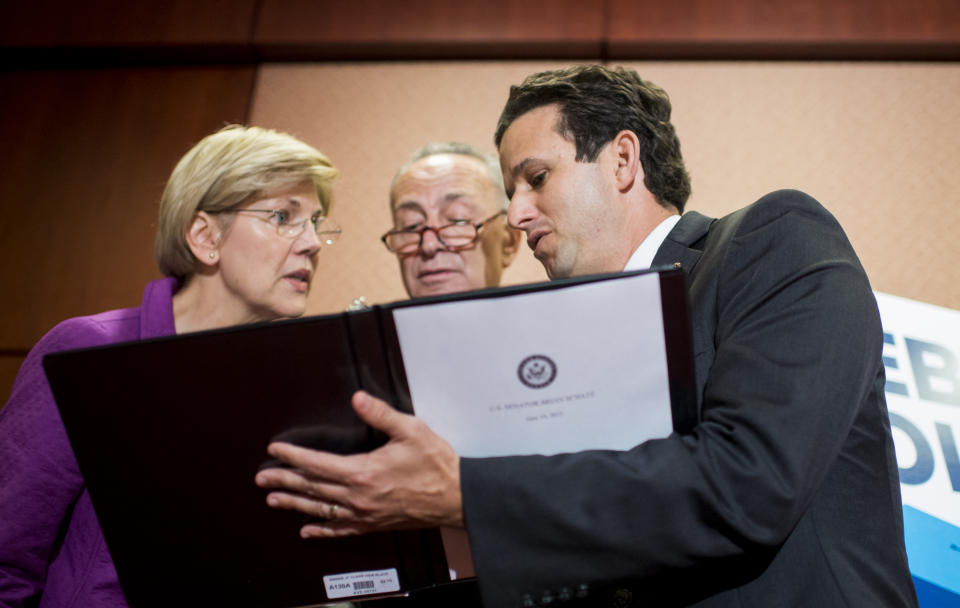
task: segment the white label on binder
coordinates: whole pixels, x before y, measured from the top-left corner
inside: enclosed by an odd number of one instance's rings
[[[400,591],[399,578],[395,568],[380,570],[356,572],[323,576],[328,599],[335,599],[380,593]]]

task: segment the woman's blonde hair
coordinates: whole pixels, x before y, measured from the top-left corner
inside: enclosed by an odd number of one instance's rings
[[[324,214],[328,214],[331,206],[331,184],[339,173],[326,156],[307,144],[286,133],[250,126],[230,125],[203,139],[181,158],[170,176],[161,199],[158,224],[154,248],[156,260],[163,275],[184,279],[195,272],[197,261],[187,243],[186,234],[197,211],[217,212],[233,208],[252,198],[293,187],[307,180],[314,182]]]

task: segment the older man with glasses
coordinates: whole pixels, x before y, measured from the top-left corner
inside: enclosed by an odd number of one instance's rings
[[[390,201],[395,227],[382,236],[382,241],[398,258],[405,288],[411,297],[423,297],[498,286],[504,269],[513,261],[520,243],[520,231],[509,228],[505,218],[507,202],[498,161],[465,143],[430,143],[416,152],[410,160],[398,170],[391,187]]]

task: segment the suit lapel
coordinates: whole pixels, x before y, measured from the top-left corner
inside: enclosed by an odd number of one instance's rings
[[[690,211],[684,214],[676,225],[670,232],[655,255],[653,261],[653,266],[681,266],[688,275],[696,265],[702,254],[702,249],[696,249],[691,246],[702,240],[706,235],[714,219],[694,211]]]

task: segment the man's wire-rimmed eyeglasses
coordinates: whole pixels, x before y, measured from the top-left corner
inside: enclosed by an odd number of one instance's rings
[[[448,250],[457,251],[470,247],[479,238],[481,229],[494,220],[507,212],[502,210],[478,223],[474,223],[469,220],[457,220],[449,224],[437,227],[422,225],[388,231],[380,238],[388,250],[398,255],[411,255],[417,253],[421,248],[424,234],[428,231],[432,231],[436,236],[438,241]]]
[[[291,220],[291,211],[283,209],[228,209],[219,211],[207,211],[207,213],[216,214],[244,213],[267,214],[256,217],[273,225],[276,229],[278,235],[286,238],[293,239],[297,238],[305,231],[308,224],[312,224],[315,233],[322,245],[332,245],[340,237],[342,230],[332,219],[319,215],[301,220]]]

